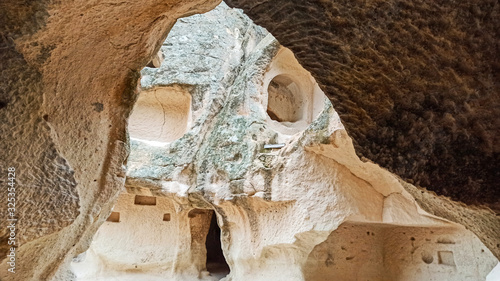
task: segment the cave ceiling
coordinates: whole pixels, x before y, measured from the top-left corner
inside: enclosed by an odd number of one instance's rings
[[[500,52],[500,6],[498,1],[469,1],[465,2],[435,1],[376,1],[368,0],[312,1],[292,0],[263,1],[227,0],[228,5],[240,8],[258,24],[266,28],[285,46],[291,49],[301,64],[310,71],[332,102],[354,142],[358,155],[381,165],[410,182],[449,197],[471,204],[484,203],[498,211],[500,147],[498,143],[500,127]]]

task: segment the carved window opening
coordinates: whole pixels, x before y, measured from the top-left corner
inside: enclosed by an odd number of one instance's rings
[[[452,251],[438,251],[438,260],[439,264],[447,265],[452,266],[456,266],[454,259],[454,255]]]
[[[162,220],[167,222],[171,220],[171,215],[169,213],[165,213],[167,214],[164,214],[163,218],[164,219]]]
[[[263,104],[267,112],[266,120],[270,128],[286,136],[293,135],[306,129],[323,110],[325,106],[325,95],[308,71],[302,68],[291,51],[283,47],[279,51],[272,61],[263,77],[263,91],[264,95]]]
[[[304,98],[298,85],[289,77],[285,75],[278,75],[269,83],[268,90],[268,100],[267,113],[271,119],[280,122],[296,122],[304,118],[305,104]]]
[[[178,85],[164,87],[159,87],[142,91],[139,95],[138,99],[134,106],[132,113],[129,119],[129,123],[128,127],[130,136],[133,139],[149,142],[164,143],[168,143],[176,140],[183,136],[189,129],[191,117],[191,95],[188,90]]]

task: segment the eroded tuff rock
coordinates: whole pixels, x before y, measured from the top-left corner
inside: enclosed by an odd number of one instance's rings
[[[127,155],[126,134],[126,121],[136,97],[138,71],[151,59],[177,18],[211,9],[219,1],[33,1],[29,2],[1,1],[0,6],[0,74],[0,150],[1,184],[0,197],[7,201],[7,167],[14,167],[16,171],[16,252],[15,274],[9,272],[5,258],[10,245],[6,244],[10,233],[7,227],[7,202],[1,205],[0,253],[2,260],[0,267],[0,280],[48,280],[54,277],[55,271],[63,264],[68,264],[72,257],[86,249],[91,238],[102,222],[106,219],[119,192],[123,187],[125,172],[122,165]],[[64,276],[65,271],[61,270],[60,280],[68,280],[70,276]]]
[[[301,64],[313,75],[334,105],[355,143],[356,152],[416,184],[463,202],[485,204],[499,211],[500,185],[500,145],[500,57],[498,49],[500,37],[500,4],[494,0],[457,2],[428,0],[422,1],[356,1],[290,0],[272,1],[228,0],[228,4],[242,9],[258,24],[266,28],[285,46],[292,50]]]
[[[378,280],[482,280],[499,261],[476,236],[461,225],[427,213],[420,207],[399,178],[375,164],[361,161],[356,155],[353,145],[331,103],[327,100],[310,74],[300,66],[290,50],[283,47],[269,34],[240,13],[221,5],[212,12],[183,19],[175,26],[161,49],[164,60],[159,68],[146,68],[142,73],[142,90],[130,119],[131,152],[127,165],[126,191],[121,194],[112,214],[98,231],[89,250],[75,259],[71,267],[79,280],[218,280],[228,274],[224,280]],[[212,229],[220,227],[220,246],[226,259],[212,260]],[[421,192],[411,185],[408,190]],[[278,148],[265,148],[274,144]]]
[[[21,4],[8,0],[0,2],[0,55],[1,59],[0,102],[1,165],[3,174],[6,167],[17,166],[19,214],[27,218],[19,221],[21,232],[18,237],[23,246],[18,249],[18,274],[5,277],[6,269],[3,259],[0,273],[1,279],[36,280],[48,280],[60,265],[86,249],[92,236],[108,214],[123,181],[122,163],[126,156],[124,126],[135,96],[137,71],[151,60],[176,17],[210,9],[218,1],[139,1],[112,1],[102,2],[74,1],[66,3],[39,0]],[[475,232],[478,225],[484,230],[479,236],[498,255],[498,218],[483,209],[477,213],[463,205],[463,214],[474,214],[466,225]],[[421,191],[410,186],[409,190],[425,209],[449,219],[457,216],[453,210],[455,203]],[[459,19],[469,18],[480,26],[495,24],[497,4],[492,2],[491,9],[482,4],[469,10],[475,14],[472,18],[462,7],[470,4],[460,4]],[[495,52],[490,57],[479,50],[474,62],[486,58],[492,62],[492,77],[496,76],[495,64],[498,60]],[[291,33],[273,30],[281,38],[284,33],[295,36],[300,19],[281,25],[294,27]],[[287,14],[287,4],[277,9],[262,9],[263,14]],[[498,28],[493,28],[491,32],[478,33],[480,38],[497,37]],[[306,10],[317,19],[324,9],[315,10],[311,8]],[[478,102],[497,109],[495,98],[490,102]],[[491,116],[489,112],[476,109],[472,112],[480,112],[479,116]],[[64,276],[65,269],[56,278],[68,280],[70,276]],[[7,236],[2,219],[2,240]],[[301,33],[299,40],[307,40],[308,34]],[[1,241],[2,258],[5,251],[5,241]],[[309,61],[321,63],[326,56]],[[5,205],[1,205],[1,216],[5,217]],[[454,48],[457,44],[448,49],[458,52],[462,48]],[[327,255],[324,264],[332,264]],[[158,58],[153,58],[151,65],[157,64]],[[2,186],[5,186],[5,176],[1,176]],[[0,195],[4,197],[6,191],[2,187]],[[293,43],[279,38],[289,46]],[[416,71],[424,65],[415,64]],[[314,69],[303,62],[308,70]],[[465,218],[458,213],[458,220]],[[460,35],[477,34],[470,32]],[[362,37],[370,38],[368,33]],[[314,76],[319,77],[316,70]]]

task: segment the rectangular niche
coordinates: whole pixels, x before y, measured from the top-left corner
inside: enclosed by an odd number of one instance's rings
[[[167,222],[171,220],[171,215],[169,213],[165,213],[167,214],[164,214],[163,219],[163,221],[167,221]]]
[[[438,251],[438,260],[439,264],[449,265],[452,266],[456,266],[455,264],[453,252],[451,251]]]
[[[106,221],[111,222],[120,222],[120,213],[118,212],[112,212],[109,217],[108,217]]]
[[[137,205],[145,205],[152,206],[156,205],[156,197],[154,196],[148,196],[136,195],[135,197],[134,204]]]
[[[185,134],[189,128],[189,124],[191,115],[191,95],[186,88],[176,85],[177,86],[159,87],[148,90],[144,90],[140,93],[129,118],[128,129],[131,138],[148,141],[167,143],[177,140]]]

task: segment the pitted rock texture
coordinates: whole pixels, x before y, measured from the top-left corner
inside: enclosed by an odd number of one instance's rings
[[[20,188],[18,192],[20,216],[25,216],[23,230],[19,235],[17,275],[7,273],[5,259],[0,265],[0,278],[10,280],[70,280],[74,278],[65,268],[73,257],[87,249],[92,237],[109,214],[124,181],[123,163],[127,155],[125,125],[134,101],[139,69],[151,61],[157,65],[156,54],[169,29],[178,17],[208,10],[219,1],[90,1],[55,2],[51,1],[33,1],[23,4],[8,0],[0,2],[0,55],[2,59],[0,89],[0,116],[2,184],[5,184],[5,167],[13,166],[17,168],[17,182]],[[258,158],[265,172],[256,178],[260,189],[244,185],[241,193],[241,180],[236,177],[229,193],[217,186],[219,182],[226,183],[227,175],[222,172],[215,175],[202,175],[200,183],[215,183],[210,190],[223,191],[219,198],[228,195],[230,199],[236,194],[255,195],[265,201],[242,199],[231,208],[231,202],[219,211],[227,223],[222,225],[227,231],[236,231],[236,236],[248,235],[248,228],[267,230],[264,226],[277,220],[270,211],[261,221],[251,211],[239,228],[242,210],[237,206],[264,211],[272,208],[267,202],[278,189],[270,189],[272,169],[276,164],[277,154],[264,150]],[[193,182],[191,166],[180,169],[160,156],[153,160],[165,165],[142,178],[138,184],[153,187],[152,193],[165,195],[177,190],[182,194],[191,194],[187,198],[196,203],[198,208],[211,206],[210,193],[203,194],[204,185],[194,187],[187,183]],[[342,127],[331,107],[322,121],[312,125],[314,143],[330,143],[333,128]],[[284,264],[294,267],[292,273],[297,272],[296,264],[286,262],[295,252],[286,249],[270,247],[265,250],[266,256],[286,257]],[[250,112],[265,116],[266,107],[240,107],[238,123],[242,129],[247,124],[243,117]],[[357,195],[369,197],[380,203],[380,194],[389,195],[374,182],[369,181],[377,191],[370,190],[368,195],[360,193],[348,198],[346,202],[356,202]],[[244,166],[239,167],[212,165],[220,171],[228,171],[232,175],[252,176],[253,171]],[[232,139],[230,132],[218,131],[206,139],[217,141],[229,138],[236,149],[246,148]],[[331,177],[331,161],[317,156],[327,169],[309,167],[304,171],[311,172],[320,169],[325,177]],[[385,219],[392,222],[399,217],[381,210],[374,204],[359,211],[364,214],[370,214],[374,205],[378,212],[385,213]],[[266,131],[257,141],[283,141],[273,132]],[[315,235],[297,239],[297,244],[312,247],[311,241],[320,242]],[[275,209],[287,213],[291,212],[290,203],[272,204]],[[215,112],[223,107],[225,99],[215,99],[210,105]],[[334,116],[333,127],[327,130],[323,127],[328,116]],[[209,116],[201,118],[194,112],[194,121],[211,122]],[[311,193],[327,203],[331,203],[324,193]],[[408,202],[396,195],[392,195],[388,202]],[[250,91],[262,89],[251,83],[242,88]],[[238,163],[244,155],[235,154],[227,157]],[[271,58],[256,60],[247,62],[268,64]],[[259,268],[258,260],[242,267]],[[175,85],[195,95],[188,85]],[[171,151],[189,149],[171,144]],[[285,234],[288,243],[295,238],[291,232]],[[301,225],[293,230],[302,231],[312,225]],[[355,170],[357,165],[369,165],[354,161],[357,163],[346,170]],[[234,247],[232,253],[238,261],[238,248]],[[210,161],[218,160],[216,153],[212,151]],[[195,147],[199,144],[187,141],[184,145]],[[287,195],[289,189],[281,189],[280,196]],[[248,73],[241,80],[246,81],[254,74]],[[127,187],[134,191],[133,178]],[[157,179],[171,183],[165,187]],[[263,234],[272,237],[276,234],[271,231]],[[0,194],[4,199],[6,192],[2,187]],[[6,205],[2,205],[1,210],[4,218]],[[294,186],[294,190],[302,192],[301,186]],[[322,210],[316,210],[316,217],[321,216]],[[193,99],[192,104],[205,105]],[[331,229],[320,235],[325,238]],[[204,75],[211,75],[213,71],[205,71]],[[184,159],[194,159],[190,153]],[[306,257],[306,252],[299,252],[301,257]],[[432,221],[437,218],[422,216]],[[266,268],[267,272],[273,273],[272,268]],[[413,208],[408,214],[416,214]],[[349,177],[354,183],[359,180]],[[240,51],[247,54],[249,50]]]
[[[108,221],[100,228],[89,250],[71,264],[78,280],[200,280],[255,281],[385,280],[388,275],[393,279],[416,281],[447,278],[451,280],[483,279],[499,260],[475,236],[463,226],[429,214],[422,210],[397,177],[376,164],[361,161],[356,155],[353,145],[332,105],[321,92],[311,75],[298,64],[291,51],[281,46],[273,37],[242,14],[222,4],[209,13],[186,18],[173,28],[162,49],[165,60],[159,68],[148,68],[143,71],[141,96],[147,97],[152,102],[135,104],[132,115],[135,119],[127,170],[126,191],[121,194]],[[169,116],[164,100],[184,99],[187,92],[191,95],[190,111],[182,111],[186,116],[175,120],[188,120],[186,133],[178,139],[151,139],[150,128],[159,131],[179,126]],[[216,219],[221,231],[219,240],[229,271],[221,275],[212,274],[208,260],[210,248],[207,244],[211,213]],[[268,109],[297,110],[299,102],[304,108],[296,122],[274,120]],[[281,91],[296,97],[287,101],[296,105],[269,103],[272,95]],[[141,114],[149,116],[153,111],[163,123],[141,118]],[[272,143],[279,148],[267,148]]]
[[[7,203],[1,205],[0,253],[2,261],[0,265],[0,280],[72,280],[65,268],[76,254],[85,251],[96,230],[108,216],[111,208],[124,184],[125,176],[123,164],[127,156],[126,121],[135,101],[139,71],[156,53],[177,18],[208,10],[214,7],[219,1],[150,1],[74,1],[68,2],[46,1],[32,1],[28,3],[4,0],[0,4],[0,74],[0,128],[2,157],[0,157],[0,196],[7,201],[7,167],[16,168],[16,206],[17,230],[15,274],[8,272],[6,260],[7,242]]]
[[[484,203],[499,211],[500,187],[498,179],[500,175],[500,53],[498,49],[500,42],[500,4],[493,0],[459,2],[426,0],[422,1],[352,1],[348,0],[334,1],[312,0],[268,1],[227,0],[228,5],[240,8],[258,24],[266,28],[285,46],[292,50],[301,64],[312,74],[330,99],[355,143],[357,153],[379,164],[415,184],[467,203]]]

